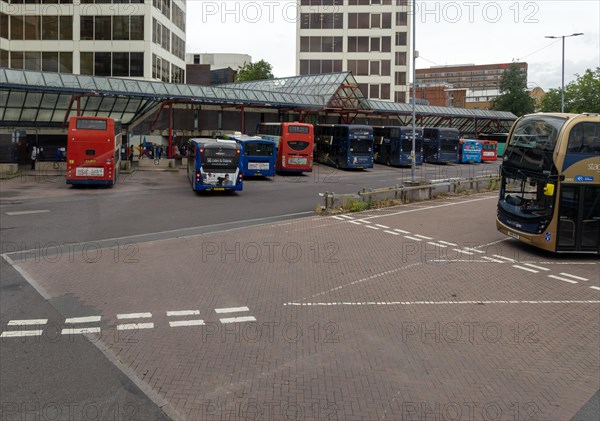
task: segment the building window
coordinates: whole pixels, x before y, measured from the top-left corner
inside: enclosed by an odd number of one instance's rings
[[[406,85],[406,72],[395,72],[395,84],[398,85]]]
[[[23,17],[14,15],[10,17],[10,40],[22,40],[24,36],[23,27]]]
[[[93,52],[80,52],[80,74],[85,75],[94,75],[94,61]]]
[[[322,73],[341,72],[342,70],[342,60],[300,60],[300,74],[303,75],[318,74]]]
[[[343,29],[343,13],[301,13],[301,29]]]
[[[378,37],[375,37],[371,38],[371,44],[370,51],[376,52],[380,51],[380,38]]]
[[[391,61],[389,60],[382,60],[381,63],[381,75],[384,76],[390,76],[391,74]]]
[[[384,99],[389,100],[390,98],[390,84],[381,84],[381,86],[380,99]]]
[[[60,40],[73,40],[73,16],[59,16],[59,22]]]
[[[144,15],[137,15],[135,16],[130,16],[130,40],[144,40]]]
[[[57,16],[47,15],[49,16],[42,16],[42,39],[47,40],[59,40],[59,17]]]
[[[405,52],[396,52],[395,55],[395,65],[399,66],[400,65],[406,65],[407,63],[407,53]]]
[[[381,15],[379,14],[371,14],[371,28],[380,28],[381,26]]]
[[[370,64],[370,69],[369,74],[372,75],[379,75],[380,73],[380,62],[378,61],[371,61]]]
[[[111,52],[95,52],[94,55],[94,76],[111,76],[111,66],[112,62],[111,57]]]
[[[399,26],[406,26],[407,24],[407,12],[397,12],[396,15],[396,25]]]
[[[8,32],[9,26],[9,19],[8,15],[4,13],[0,13],[0,38],[3,38],[8,39],[9,37],[9,30]]]
[[[129,40],[130,35],[129,30],[129,16],[113,16],[112,31],[112,40]]]
[[[27,70],[40,71],[41,67],[41,52],[29,52],[29,51],[24,53],[24,60],[25,70]]]
[[[80,40],[94,40],[94,16],[80,16]]]
[[[59,56],[58,52],[42,52],[42,66],[41,70],[45,72],[59,72]]]
[[[381,38],[381,51],[384,52],[391,52],[391,37],[387,36]]]
[[[10,67],[12,68],[19,69],[23,69],[24,67],[24,57],[23,52],[17,51],[12,51],[10,54]]]
[[[144,52],[130,52],[130,77],[144,77]]]
[[[371,84],[369,87],[369,98],[373,98],[375,99],[379,98],[379,85],[377,84]]]
[[[129,53],[125,52],[112,52],[112,76],[129,76]]]
[[[94,33],[94,40],[111,40],[112,36],[111,25],[111,16],[96,16],[94,20],[95,20]]]
[[[9,54],[8,50],[6,50],[0,49],[0,67],[8,68],[9,66]]]
[[[396,41],[395,45],[398,46],[403,46],[407,45],[407,33],[405,32],[396,32]]]
[[[25,28],[25,40],[41,40],[41,16],[24,16]]]
[[[397,91],[394,96],[394,101],[400,103],[405,103],[406,101],[406,99],[405,92],[401,92]]]
[[[59,72],[64,73],[73,73],[73,53],[71,52],[60,52],[59,55]]]

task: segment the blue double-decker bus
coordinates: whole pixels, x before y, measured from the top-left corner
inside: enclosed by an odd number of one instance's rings
[[[459,145],[460,133],[458,129],[452,128],[424,128],[423,133],[423,152],[425,161],[431,163],[459,163]]]
[[[411,159],[412,147],[413,128],[406,126],[384,126],[380,127],[373,127],[374,141],[374,158],[375,162],[391,166],[410,166],[412,163]],[[422,148],[423,132],[422,128],[415,128],[415,165],[421,165],[423,161]]]
[[[250,136],[239,133],[227,136],[227,139],[235,141],[242,146],[241,159],[241,166],[244,177],[253,176],[272,176],[276,175],[277,146],[275,141],[262,138],[258,136]]]
[[[459,163],[481,163],[482,147],[482,141],[470,139],[460,139],[459,144]]]
[[[340,168],[351,169],[373,168],[374,140],[372,127],[364,125],[353,125],[341,124],[339,125],[319,125],[315,126],[315,161]]]
[[[189,140],[188,174],[193,190],[198,191],[210,190],[217,191],[241,191],[243,188],[243,177],[241,165],[241,145],[231,140],[218,140],[212,139],[198,138]]]

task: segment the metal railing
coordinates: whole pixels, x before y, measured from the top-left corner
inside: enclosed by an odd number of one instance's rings
[[[372,205],[377,201],[387,200],[397,202],[419,201],[432,199],[434,192],[440,193],[440,190],[446,190],[450,193],[458,193],[470,191],[479,192],[484,189],[487,190],[494,190],[499,187],[500,177],[496,175],[491,176],[483,176],[468,178],[453,178],[441,180],[436,180],[433,182],[420,182],[414,183],[408,182],[404,185],[397,185],[390,187],[374,189],[363,188],[362,190],[356,193],[338,194],[331,192],[320,193],[319,195],[324,198],[324,208],[322,205],[322,210],[328,212],[342,208],[349,202],[359,202],[366,203],[369,208]]]

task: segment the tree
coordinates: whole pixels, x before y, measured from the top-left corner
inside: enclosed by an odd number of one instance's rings
[[[566,95],[568,91],[569,101],[569,105],[568,112],[577,113],[589,112],[592,113],[600,113],[600,67],[593,71],[589,68],[582,76],[578,75],[576,81],[571,82],[565,90]],[[567,110],[566,105],[566,98],[565,101],[565,110]]]
[[[561,112],[561,93],[560,89],[551,88],[545,93],[540,102],[540,108],[542,112]]]
[[[518,116],[534,112],[534,99],[530,97],[527,91],[526,80],[526,76],[514,62],[510,67],[503,72],[500,84],[500,94],[492,103],[491,109],[499,111],[509,111]]]
[[[595,70],[587,69],[585,73],[581,76],[577,74],[577,79],[569,83],[565,88],[564,98],[565,106],[565,112],[570,113],[581,113],[585,112],[596,113],[600,113],[600,67]],[[541,110],[544,112],[561,112],[561,91],[558,87],[557,89],[550,89],[543,97],[541,103]]]
[[[261,60],[255,63],[248,63],[238,70],[235,80],[237,82],[243,82],[259,80],[272,79],[275,77],[272,73],[272,65],[264,60]]]

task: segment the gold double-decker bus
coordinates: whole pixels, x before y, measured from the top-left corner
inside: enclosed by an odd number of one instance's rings
[[[511,129],[501,168],[502,179],[496,221],[498,230],[511,237],[540,248],[554,252],[600,253],[600,114],[581,114],[539,113],[524,116],[517,120]]]

